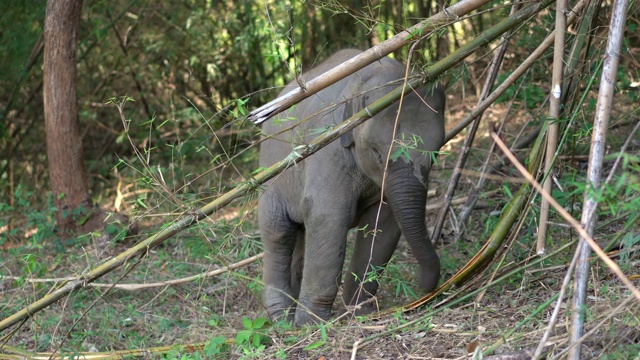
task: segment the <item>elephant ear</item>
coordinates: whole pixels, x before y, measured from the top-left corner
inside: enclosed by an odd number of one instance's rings
[[[345,120],[353,116],[353,107],[352,100],[346,101],[338,108],[333,112],[334,116],[334,120],[336,124],[340,123]],[[353,132],[354,131],[350,131],[345,134],[341,136],[340,141],[342,146],[346,148],[352,147],[354,143]]]
[[[342,136],[341,135],[340,141],[342,146],[346,148],[353,146],[354,142],[352,131],[350,131]]]

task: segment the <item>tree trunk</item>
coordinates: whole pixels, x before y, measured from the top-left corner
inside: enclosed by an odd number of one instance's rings
[[[44,32],[45,37],[43,82],[44,88],[44,111],[48,162],[51,187],[55,205],[58,209],[57,216],[57,223],[64,237],[82,225],[75,222],[73,214],[89,211],[91,207],[86,172],[83,161],[83,151],[78,116],[76,86],[77,46],[82,0],[49,0],[47,5]]]

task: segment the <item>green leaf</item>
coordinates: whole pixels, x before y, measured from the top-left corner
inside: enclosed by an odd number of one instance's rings
[[[252,321],[248,318],[246,318],[246,317],[242,319],[243,325],[245,329],[253,329],[253,325]]]
[[[263,318],[264,317],[259,317],[253,321],[253,329],[262,329],[266,324],[267,326],[267,319]]]
[[[318,348],[325,344],[325,341],[323,340],[319,340],[305,347],[303,350],[310,350]]]
[[[241,330],[237,333],[236,338],[236,342],[239,346],[240,345],[247,343],[250,339],[254,331],[250,330]]]

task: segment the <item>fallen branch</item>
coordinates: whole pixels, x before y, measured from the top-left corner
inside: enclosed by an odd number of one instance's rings
[[[177,285],[194,281],[209,277],[217,276],[227,272],[250,264],[264,257],[264,252],[259,254],[221,268],[203,273],[183,278],[175,279],[159,282],[136,284],[123,284],[119,283],[115,284],[101,283],[91,283],[86,286],[100,288],[110,288],[131,291],[159,287],[163,287]],[[66,277],[62,278],[49,278],[27,279],[23,279],[25,282],[32,283],[42,283],[70,281],[80,280],[80,277]],[[4,276],[0,275],[0,279],[4,278],[7,279],[17,280],[23,278],[16,276]]]

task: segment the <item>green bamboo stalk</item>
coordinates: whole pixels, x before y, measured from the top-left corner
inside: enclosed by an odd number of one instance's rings
[[[414,79],[395,89],[372,104],[313,140],[309,144],[296,147],[285,159],[264,170],[208,204],[185,215],[180,219],[170,224],[158,233],[151,236],[92,270],[82,275],[79,279],[66,282],[62,286],[0,322],[0,331],[28,318],[72,292],[80,289],[138,256],[145,254],[148,250],[185,229],[205,219],[232,201],[256,190],[263,184],[285,170],[309,156],[353,129],[397,101],[404,94],[426,82],[432,81],[447,70],[460,62],[480,45],[485,45],[552,3],[554,0],[545,0],[539,3],[531,5],[521,10],[485,31],[468,43],[440,61],[427,68],[422,78]],[[506,234],[509,229],[505,227],[500,230]]]

